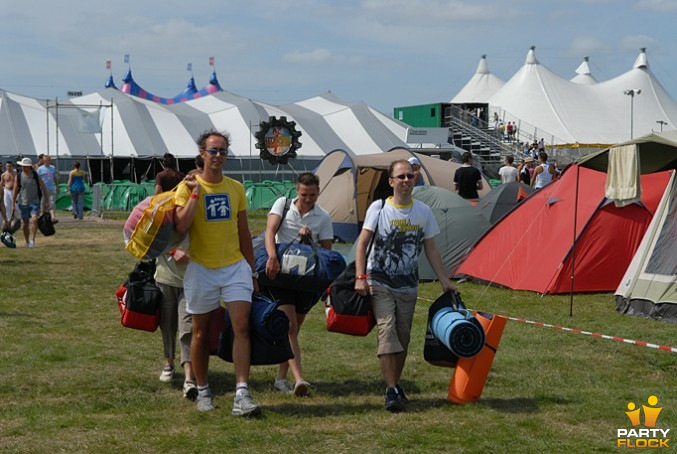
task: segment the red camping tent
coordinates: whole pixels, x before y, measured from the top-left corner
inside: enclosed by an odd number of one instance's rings
[[[574,292],[612,291],[616,289],[648,226],[669,180],[669,174],[665,172],[641,176],[642,194],[641,202],[618,208],[604,196],[606,173],[571,165],[558,180],[533,194],[486,233],[479,241],[459,269],[458,274],[478,280],[497,284],[513,289],[534,291],[545,294],[569,293],[571,289],[572,242],[574,227],[574,208],[578,172],[578,203],[576,227],[575,270]]]

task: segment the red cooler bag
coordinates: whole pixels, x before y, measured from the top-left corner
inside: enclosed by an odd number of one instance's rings
[[[367,336],[376,324],[369,297],[357,294],[354,289],[355,281],[355,265],[353,261],[347,267],[331,285],[327,290],[325,303],[327,320],[327,331],[356,336]]]
[[[154,263],[139,262],[127,281],[119,287],[115,294],[120,312],[122,325],[129,328],[153,332],[158,328],[160,320],[160,305],[163,297],[160,290],[152,279],[155,267]]]

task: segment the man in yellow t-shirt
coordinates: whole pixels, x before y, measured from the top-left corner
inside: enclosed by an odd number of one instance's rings
[[[254,264],[254,256],[246,212],[247,206],[243,184],[222,175],[229,144],[229,135],[211,130],[204,133],[197,139],[200,154],[204,161],[204,166],[201,174],[186,179],[179,187],[176,194],[175,229],[181,233],[188,232],[190,237],[190,260],[184,276],[184,289],[187,313],[192,314],[192,325],[191,358],[198,389],[197,406],[198,411],[209,411],[215,409],[207,380],[209,355],[209,324],[212,312],[218,308],[220,299],[224,300],[232,323],[234,335],[233,358],[236,381],[236,391],[232,412],[236,416],[253,416],[261,413],[261,409],[253,400],[248,388],[250,361],[249,319],[253,292],[258,289]]]

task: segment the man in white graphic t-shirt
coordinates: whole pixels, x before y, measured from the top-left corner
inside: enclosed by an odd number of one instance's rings
[[[408,400],[399,384],[406,358],[418,289],[418,257],[423,249],[445,293],[457,290],[449,279],[433,237],[440,232],[431,209],[423,203],[412,198],[415,177],[411,164],[404,159],[391,163],[389,170],[389,182],[394,194],[383,203],[378,199],[369,207],[357,244],[355,257],[356,271],[355,291],[362,295],[370,294],[372,307],[377,323],[378,357],[386,386],[385,409],[392,412],[401,412]],[[368,258],[366,254],[367,246],[373,236],[373,245]]]

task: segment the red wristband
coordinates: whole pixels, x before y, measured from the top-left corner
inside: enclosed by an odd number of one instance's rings
[[[189,197],[191,198],[189,199],[199,199],[199,195],[194,193],[191,193]]]
[[[358,275],[356,276],[356,280],[362,280],[367,279],[368,275],[366,274],[361,274],[363,275]]]

